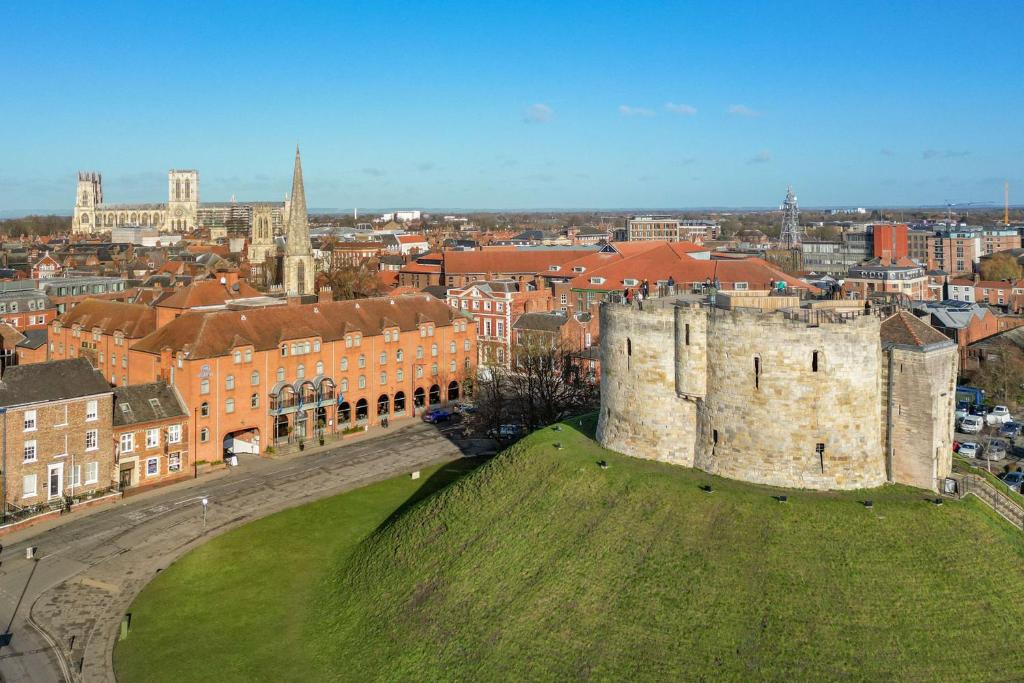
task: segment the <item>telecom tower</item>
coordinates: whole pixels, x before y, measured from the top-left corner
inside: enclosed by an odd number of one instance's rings
[[[782,248],[791,249],[798,248],[802,240],[802,234],[799,225],[799,211],[797,203],[797,198],[793,192],[791,186],[788,186],[785,200],[781,207],[782,215],[782,224],[780,236],[780,241]]]

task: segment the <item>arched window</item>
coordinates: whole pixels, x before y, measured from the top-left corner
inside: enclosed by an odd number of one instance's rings
[[[242,354],[240,350],[235,350],[233,353],[233,362],[236,364],[240,364],[242,359]]]
[[[358,379],[358,386],[361,390],[362,389],[366,388],[366,380],[365,376],[361,375],[360,375]]]
[[[400,368],[396,370],[396,381],[400,383],[400,382],[404,381],[404,371]]]
[[[316,363],[316,375],[322,375],[324,371],[324,364],[321,360]]]
[[[297,366],[296,375],[297,379],[303,379],[305,376],[305,371],[304,364],[300,364]]]
[[[368,419],[368,403],[366,399],[362,398],[357,402],[356,407],[355,418],[358,422],[358,420],[364,420]]]
[[[383,385],[382,386],[387,384],[387,374],[386,372],[382,372],[381,374],[380,372],[380,385]]]
[[[258,386],[260,378],[258,370],[251,373],[251,386]]]
[[[401,413],[405,411],[405,396],[404,392],[400,391],[395,394],[394,399],[394,410],[396,414]]]
[[[257,393],[253,393],[250,398],[250,402],[251,408],[259,408],[259,396]]]
[[[233,390],[235,386],[235,381],[233,375],[228,375],[225,379],[225,388],[228,390]]]
[[[210,384],[208,379],[203,379],[200,383],[200,394],[208,394],[210,390]]]
[[[360,368],[364,368],[365,366],[365,356],[361,353],[358,358],[358,367]]]
[[[457,347],[456,343],[455,341],[451,341],[449,347],[450,345],[450,353],[456,353]]]
[[[346,423],[350,422],[351,418],[351,407],[350,403],[346,402],[342,402],[338,408],[338,419],[339,423]]]
[[[404,354],[401,348],[396,351],[396,361],[398,362],[402,362],[404,358]]]
[[[209,417],[209,403],[205,401],[201,403],[200,410],[200,417]]]
[[[378,397],[377,404],[377,412],[378,416],[384,415],[388,415],[390,411],[390,398],[385,394],[383,394]]]
[[[341,371],[347,371],[348,367],[348,361],[347,357],[343,357],[340,362],[340,367]]]
[[[453,381],[449,383],[447,392],[448,396],[448,401],[453,401],[459,399],[459,385],[457,381]]]
[[[421,346],[417,346],[416,354],[416,358],[421,360],[424,356],[423,355],[423,347]]]
[[[348,390],[348,380],[346,379],[341,379],[339,383],[339,390],[342,392],[347,392]]]
[[[380,355],[380,361],[379,361],[382,365],[387,363],[387,355],[386,351],[382,351]]]
[[[431,405],[437,404],[441,402],[441,391],[439,386],[435,384],[430,387],[429,394],[429,401]]]
[[[453,359],[452,359],[449,364],[449,371],[451,372],[455,372],[456,370],[457,365],[455,360]]]
[[[283,367],[279,367],[276,372],[277,381],[285,381],[285,370]]]
[[[421,387],[414,390],[414,407],[423,407],[425,403],[425,390]]]
[[[209,441],[209,429],[205,427],[200,430],[200,441],[205,443]]]
[[[235,408],[235,402],[233,398],[227,398],[225,404],[225,412],[229,414],[234,412]]]
[[[415,374],[416,378],[420,378],[423,377],[423,367],[421,366],[416,366]]]
[[[438,354],[438,348],[437,344],[432,344],[431,347],[431,356],[435,358]]]

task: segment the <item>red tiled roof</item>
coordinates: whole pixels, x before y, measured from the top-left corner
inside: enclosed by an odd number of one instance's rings
[[[174,294],[160,301],[157,305],[164,308],[187,309],[198,307],[222,304],[229,300],[259,296],[261,293],[243,280],[237,282],[238,289],[234,290],[234,285],[223,284],[214,279],[199,281],[178,289]]]
[[[439,274],[441,271],[441,266],[432,264],[423,264],[414,262],[404,265],[399,272],[413,274]]]
[[[490,249],[479,251],[449,251],[444,253],[444,271],[446,275],[485,274],[522,273],[535,274],[549,269],[551,265],[562,265],[577,259],[582,255],[579,249],[567,250],[552,249],[536,250],[507,250]]]
[[[883,321],[881,325],[880,336],[882,342],[914,346],[924,346],[930,344],[946,342],[953,343],[948,337],[910,313],[905,311],[900,311]]]
[[[122,332],[127,339],[140,338],[156,330],[156,313],[154,309],[146,305],[103,300],[90,298],[81,302],[58,318],[64,327],[70,327],[78,323],[85,330],[99,328],[102,334],[111,334],[116,331]]]
[[[365,336],[380,335],[385,326],[397,326],[402,332],[416,330],[421,322],[432,322],[438,325],[448,325],[459,314],[443,302],[429,295],[419,294],[394,297],[384,297],[303,305],[278,306],[242,311],[194,311],[180,316],[133,345],[131,349],[159,355],[163,348],[186,352],[189,358],[210,358],[228,355],[235,345],[251,343],[257,351],[271,350],[288,340],[319,337],[325,342],[341,339],[349,332],[360,332]]]
[[[410,244],[411,243],[426,243],[427,241],[424,237],[417,235],[399,235],[397,238],[400,243]]]

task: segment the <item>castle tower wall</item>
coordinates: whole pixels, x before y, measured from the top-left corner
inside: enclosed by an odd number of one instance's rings
[[[955,389],[958,360],[957,346],[950,343],[933,349],[893,347],[883,351],[882,382],[891,405],[883,404],[883,437],[888,448],[891,439],[893,477],[896,482],[938,491],[940,483],[951,472],[954,423]],[[891,416],[891,430],[886,429],[887,416]]]
[[[643,311],[617,304],[607,304],[600,307],[601,351],[601,387],[602,403],[597,432],[598,441],[607,447],[628,455],[693,467],[696,421],[696,402],[678,397],[676,393],[676,321],[673,306],[650,306]]]
[[[707,393],[707,372],[708,316],[707,309],[696,303],[679,303],[675,311],[675,357],[676,393],[681,397],[693,400],[705,398]]]
[[[881,408],[879,322],[874,316],[856,316],[845,322],[823,322],[816,326],[775,313],[708,308],[707,357],[707,396],[700,406],[696,466],[709,472],[736,479],[777,486],[816,489],[850,489],[878,486],[886,481],[880,422]]]

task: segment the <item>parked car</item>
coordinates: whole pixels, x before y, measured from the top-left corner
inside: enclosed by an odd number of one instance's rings
[[[513,439],[520,435],[524,430],[521,425],[509,424],[503,424],[498,427],[498,429],[492,429],[489,434],[491,436],[500,439]]]
[[[423,414],[423,421],[430,423],[438,423],[450,420],[452,414],[447,409],[441,408],[432,408]]]
[[[964,418],[969,415],[969,405],[965,402],[958,402],[955,412],[955,420],[957,424]]]
[[[990,408],[988,406],[980,405],[973,405],[969,407],[969,414],[972,415],[978,416],[983,418],[990,412]]]
[[[1005,442],[999,439],[992,439],[987,445],[984,450],[982,457],[986,460],[995,461],[1005,459],[1007,456],[1007,446]]]
[[[984,423],[983,419],[981,417],[974,415],[969,415],[962,420],[960,424],[959,431],[966,433],[981,433]]]
[[[1006,473],[1001,477],[1003,481],[1010,489],[1019,493],[1021,492],[1021,486],[1024,481],[1024,472],[1015,471]]]
[[[1014,421],[1008,422],[1001,425],[999,432],[1000,436],[1007,437],[1012,439],[1020,435],[1022,430],[1024,430],[1024,424]]]
[[[959,444],[958,454],[967,458],[976,458],[980,456],[981,449],[978,443],[974,442],[964,442]]]
[[[991,425],[1002,424],[1013,421],[1013,418],[1006,406],[998,405],[991,409],[991,410],[985,417],[987,424]]]

